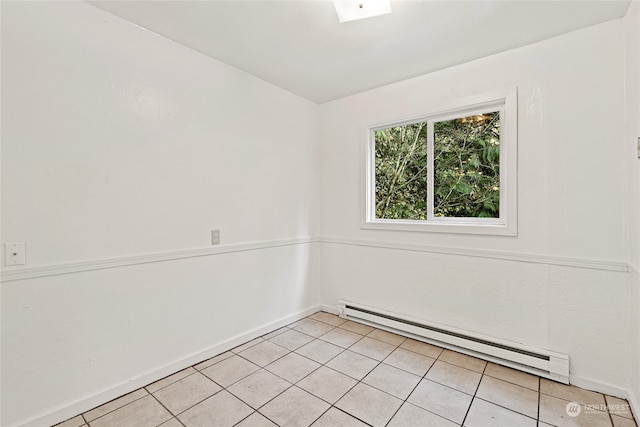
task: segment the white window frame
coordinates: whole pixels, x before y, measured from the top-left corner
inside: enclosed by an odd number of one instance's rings
[[[364,202],[362,228],[386,230],[496,235],[517,236],[517,88],[507,92],[493,93],[457,100],[431,113],[416,115],[409,119],[392,120],[365,126],[364,133]],[[428,162],[432,167],[428,167],[428,201],[434,201],[433,187],[434,123],[494,111],[500,111],[500,218],[478,218],[436,217],[433,211],[433,203],[428,203],[427,220],[404,220],[375,218],[375,131],[420,122],[426,122],[428,127]]]

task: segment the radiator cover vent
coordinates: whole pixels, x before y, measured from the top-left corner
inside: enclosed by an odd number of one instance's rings
[[[338,312],[340,317],[362,323],[435,345],[456,351],[516,369],[567,384],[569,383],[569,359],[568,355],[531,347],[501,339],[485,336],[471,332],[419,320],[382,310],[346,301],[340,300],[338,304]]]

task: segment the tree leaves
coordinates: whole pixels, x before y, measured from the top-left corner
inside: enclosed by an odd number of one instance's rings
[[[499,112],[493,112],[434,123],[434,216],[444,217],[499,218],[500,189],[500,121]],[[428,189],[427,122],[422,122],[375,131],[375,156],[376,218],[422,220],[427,218]]]
[[[376,217],[392,219],[410,219],[425,220],[427,215],[426,205],[427,197],[427,147],[426,122],[408,125],[376,131]]]

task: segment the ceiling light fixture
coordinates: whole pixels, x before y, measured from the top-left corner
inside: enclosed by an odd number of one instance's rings
[[[352,21],[390,13],[391,13],[391,9],[390,0],[334,0],[334,4],[340,23]]]

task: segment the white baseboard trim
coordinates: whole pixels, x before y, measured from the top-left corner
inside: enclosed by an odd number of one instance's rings
[[[319,241],[319,237],[301,237],[297,238],[244,243],[229,245],[220,245],[209,247],[188,249],[172,251],[134,255],[77,262],[31,267],[4,267],[0,274],[0,282],[6,282],[36,278],[59,275],[144,264],[232,253],[311,243]]]
[[[640,420],[640,402],[633,389],[626,389],[606,383],[572,375],[570,375],[570,384],[585,389],[627,400],[629,403],[630,408],[636,420]]]
[[[49,427],[92,409],[121,396],[129,393],[179,371],[204,361],[219,354],[230,350],[242,344],[308,316],[324,308],[318,304],[277,320],[266,325],[225,341],[219,344],[170,363],[162,367],[146,373],[86,398],[80,399],[50,412],[10,426],[8,427]]]
[[[640,401],[639,396],[633,391],[635,390],[630,390],[628,395],[628,399],[633,415],[637,423],[640,419]]]
[[[599,381],[586,378],[570,374],[570,384],[584,389],[593,391],[624,399],[629,399],[630,394],[630,390]]]
[[[322,304],[318,306],[321,311],[323,311],[336,315],[340,314],[338,312],[337,306],[333,306]]]

